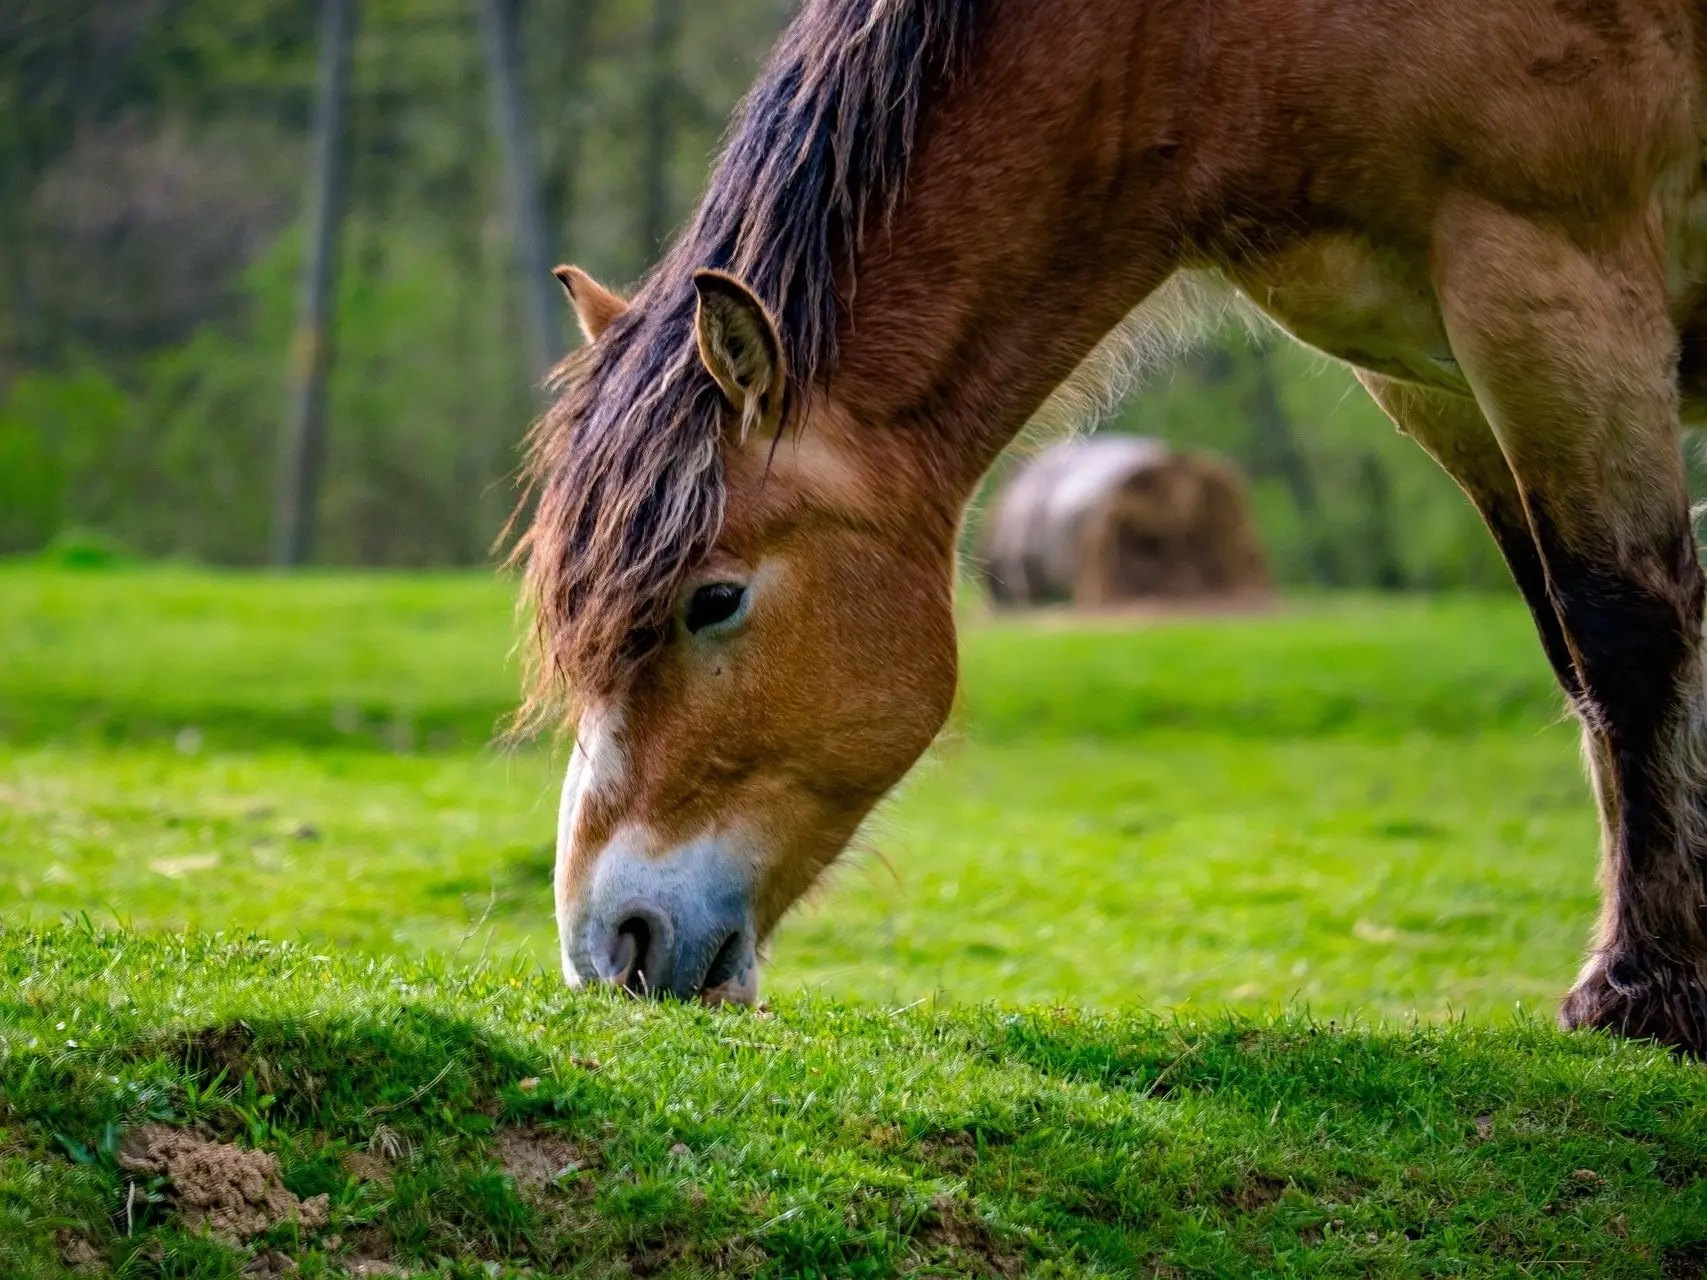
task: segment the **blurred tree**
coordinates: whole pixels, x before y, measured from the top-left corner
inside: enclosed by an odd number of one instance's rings
[[[66,526],[95,526],[145,552],[249,564],[268,558],[295,290],[310,240],[293,222],[311,152],[319,6],[294,0],[7,0],[0,4],[0,551],[38,547]],[[513,251],[506,207],[514,192],[493,127],[482,16],[495,0],[366,0],[351,53],[345,230],[327,296],[340,354],[325,383],[326,436],[314,556],[330,563],[466,563],[484,559],[510,505],[517,445],[538,404],[528,392],[540,369],[542,301],[518,306],[518,265],[542,250]],[[512,151],[538,165],[539,241],[616,285],[640,276],[691,208],[728,116],[795,0],[507,0],[518,101]],[[1259,522],[1283,581],[1378,587],[1499,586],[1507,576],[1468,504],[1419,448],[1394,432],[1341,367],[1287,344],[1231,336],[1157,377],[1108,424],[1226,453],[1248,470]]]
[[[645,70],[647,85],[645,100],[641,159],[642,193],[640,204],[639,242],[647,254],[660,254],[670,231],[674,212],[670,192],[670,165],[675,127],[678,76],[675,66],[680,24],[680,0],[653,0]]]
[[[544,232],[533,132],[529,129],[518,49],[517,23],[512,0],[480,0],[494,128],[502,155],[512,248],[525,327],[530,342],[535,385],[542,388],[552,368],[562,356],[561,302],[549,272],[553,263]]]
[[[327,378],[335,338],[333,304],[344,198],[345,124],[351,49],[356,18],[356,0],[322,0],[321,49],[311,162],[305,209],[307,244],[301,275],[297,319],[291,342],[288,407],[277,470],[277,494],[274,521],[273,562],[282,565],[301,565],[312,551],[324,446]]]
[[[582,188],[578,180],[590,106],[586,80],[592,57],[594,28],[601,6],[598,0],[582,0],[578,3],[534,4],[523,13],[523,44],[541,51],[532,61],[529,101],[548,108],[541,134],[542,203],[554,220],[567,258],[572,259],[579,253],[574,230]]]

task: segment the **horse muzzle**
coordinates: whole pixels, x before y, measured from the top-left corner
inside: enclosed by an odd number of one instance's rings
[[[709,837],[656,856],[618,838],[600,852],[583,900],[567,909],[559,919],[566,974],[573,980],[605,983],[639,996],[670,996],[713,1003],[754,1003],[758,988],[757,943],[746,868],[731,850]]]

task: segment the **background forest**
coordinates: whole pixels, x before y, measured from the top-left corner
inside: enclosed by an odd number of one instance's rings
[[[100,537],[140,553],[249,564],[267,559],[302,232],[321,9],[313,0],[12,0],[0,10],[0,553]],[[511,499],[518,443],[537,406],[480,26],[481,0],[361,0],[349,81],[345,210],[334,309],[335,348],[314,559],[331,564],[462,564],[486,561]],[[615,283],[637,280],[696,201],[728,114],[793,5],[776,0],[510,0],[548,253]],[[1396,435],[1341,368],[1280,341],[1258,342],[1239,332],[1157,375],[1107,426],[1220,450],[1246,468],[1275,572],[1284,583],[1399,588],[1500,586],[1505,571],[1464,500],[1412,443]]]

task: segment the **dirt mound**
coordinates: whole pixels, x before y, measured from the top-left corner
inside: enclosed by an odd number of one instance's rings
[[[269,1250],[259,1254],[244,1267],[242,1273],[246,1280],[288,1280],[296,1275],[299,1269],[297,1265],[289,1256],[278,1250]]]
[[[920,1243],[934,1251],[947,1254],[956,1266],[971,1274],[1004,1278],[1021,1276],[1026,1270],[1025,1258],[1002,1243],[970,1206],[945,1193],[933,1199],[932,1210],[917,1237]]]
[[[189,1132],[164,1125],[145,1125],[128,1133],[120,1145],[119,1162],[124,1171],[168,1178],[171,1201],[187,1228],[234,1240],[243,1240],[283,1223],[294,1221],[311,1230],[328,1224],[329,1197],[323,1194],[302,1202],[281,1183],[276,1157],[268,1153],[204,1140]]]
[[[576,1143],[548,1130],[528,1126],[500,1129],[491,1142],[491,1156],[522,1190],[536,1190],[551,1185],[561,1176],[585,1167],[589,1162]]]
[[[86,1238],[69,1228],[61,1228],[55,1234],[55,1241],[62,1263],[75,1274],[95,1274],[103,1270],[103,1260],[99,1252]]]
[[[368,1150],[353,1150],[345,1153],[340,1160],[341,1169],[345,1174],[362,1182],[369,1182],[388,1187],[393,1183],[391,1167],[381,1154]]]

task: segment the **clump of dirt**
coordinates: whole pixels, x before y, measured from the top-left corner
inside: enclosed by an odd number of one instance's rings
[[[243,1275],[249,1280],[286,1280],[297,1273],[299,1269],[296,1263],[289,1256],[278,1250],[268,1250],[259,1254],[243,1268]]]
[[[952,1173],[965,1173],[978,1163],[978,1144],[974,1134],[961,1130],[940,1132],[919,1141],[919,1151],[925,1160],[935,1164]]]
[[[502,1128],[492,1138],[490,1155],[516,1183],[519,1188],[536,1191],[553,1184],[563,1175],[588,1167],[589,1159],[574,1142],[550,1130],[531,1126]]]
[[[682,1259],[685,1251],[683,1244],[676,1240],[666,1239],[647,1245],[631,1248],[628,1261],[630,1273],[638,1277],[649,1277],[665,1271]]]
[[[220,1077],[231,1083],[240,1082],[246,1074],[252,1074],[262,1092],[272,1092],[277,1083],[270,1065],[252,1051],[256,1033],[246,1022],[239,1020],[229,1024],[210,1026],[183,1034],[178,1045],[187,1069],[203,1082]]]
[[[395,1261],[395,1249],[387,1233],[379,1227],[370,1225],[354,1229],[350,1234],[348,1255],[338,1264],[344,1272],[357,1280],[376,1280],[380,1277],[400,1277],[409,1275],[408,1269]],[[335,1245],[329,1241],[326,1246],[330,1253]]]
[[[78,1274],[94,1274],[104,1269],[104,1261],[98,1250],[83,1236],[71,1228],[62,1228],[55,1233],[55,1243],[62,1262],[71,1271]]]
[[[948,1195],[941,1195],[932,1200],[932,1211],[916,1238],[926,1248],[950,1250],[955,1256],[957,1265],[965,1266],[975,1274],[1000,1277],[1017,1277],[1025,1272],[1025,1258],[1008,1248],[966,1204]]]
[[[380,1154],[372,1150],[352,1150],[343,1154],[340,1160],[341,1169],[348,1176],[360,1182],[372,1182],[388,1188],[392,1184],[391,1164]]]
[[[1253,1212],[1276,1202],[1283,1196],[1288,1184],[1285,1179],[1263,1174],[1255,1174],[1245,1180],[1233,1191],[1228,1194],[1227,1198],[1233,1206],[1246,1212]]]
[[[187,1228],[235,1241],[243,1240],[291,1220],[310,1230],[325,1226],[329,1219],[329,1196],[322,1194],[302,1202],[284,1186],[279,1176],[277,1158],[267,1152],[208,1141],[182,1129],[155,1124],[131,1130],[120,1144],[119,1166],[128,1172],[167,1178],[171,1201]]]
[[[916,1149],[922,1159],[937,1165],[951,1173],[966,1173],[979,1163],[981,1150],[1006,1145],[1012,1141],[1012,1135],[1001,1131],[981,1128],[976,1131],[963,1128],[934,1130],[920,1137]],[[871,1135],[874,1139],[879,1131],[873,1130]]]

